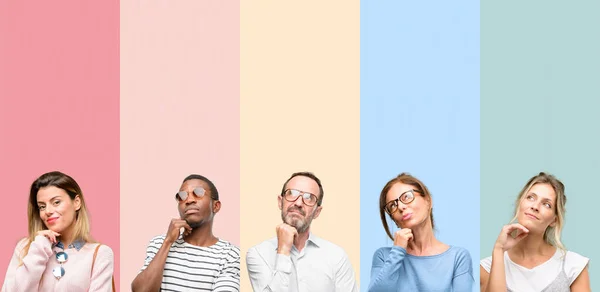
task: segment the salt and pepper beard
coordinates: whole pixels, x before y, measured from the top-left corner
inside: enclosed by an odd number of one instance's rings
[[[285,213],[283,209],[282,208],[281,215],[282,221],[287,224],[292,226],[296,229],[298,233],[303,233],[308,230],[316,212],[317,208],[315,208],[311,214],[307,216],[303,210],[292,205],[292,207],[291,205]],[[300,212],[304,217],[305,215],[304,219],[296,218],[290,218],[290,220],[286,220],[286,214],[289,214],[290,209],[295,209]]]

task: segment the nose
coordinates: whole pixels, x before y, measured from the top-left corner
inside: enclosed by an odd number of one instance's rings
[[[46,216],[48,217],[53,214],[53,207],[49,205],[47,206],[46,206],[44,211],[45,211]]]
[[[188,195],[185,201],[184,201],[186,205],[189,205],[195,203],[197,199],[196,198],[195,194],[192,192],[188,192]]]
[[[406,205],[399,200],[398,201],[398,208],[400,211],[404,211],[407,207],[407,205]]]
[[[294,202],[292,203],[295,205],[299,207],[302,207],[303,203],[303,199],[302,196],[298,196]]]
[[[530,207],[530,209],[536,212],[540,211],[539,210],[538,206],[539,204],[539,202],[534,202]]]

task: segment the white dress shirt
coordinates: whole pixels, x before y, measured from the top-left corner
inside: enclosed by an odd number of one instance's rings
[[[277,237],[273,238],[263,242],[249,249],[246,259],[247,266],[252,286],[254,291],[279,291],[302,292],[317,291],[358,292],[358,287],[353,269],[345,252],[342,248],[310,233],[305,246],[302,251],[298,251],[296,247],[293,247],[289,256],[277,254]]]

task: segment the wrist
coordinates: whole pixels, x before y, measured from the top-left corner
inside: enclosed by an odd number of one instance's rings
[[[290,255],[291,251],[291,246],[286,244],[279,244],[277,249],[277,253],[280,254],[286,255]]]
[[[408,245],[408,241],[404,242],[400,241],[394,241],[394,243],[393,243],[395,246],[402,247],[406,249]]]
[[[495,244],[493,249],[493,253],[504,253],[505,250],[503,246],[499,244]]]
[[[171,246],[176,240],[171,238],[165,238],[164,243],[163,241],[163,245]]]
[[[35,236],[34,241],[45,243],[52,244],[52,243],[49,238],[42,234],[39,234]]]

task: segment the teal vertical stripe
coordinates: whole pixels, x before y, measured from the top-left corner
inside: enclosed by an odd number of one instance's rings
[[[595,260],[600,259],[600,250],[596,247],[597,213],[600,197],[597,193],[600,170],[600,32],[600,1],[555,2],[541,1],[481,1],[481,256],[489,256],[501,227],[512,219],[515,198],[529,178],[541,171],[546,171],[556,175],[566,185],[567,205],[566,226],[563,232],[563,241],[568,249]],[[591,279],[600,279],[600,270],[590,266]],[[600,283],[592,281],[592,289],[600,289]]]

